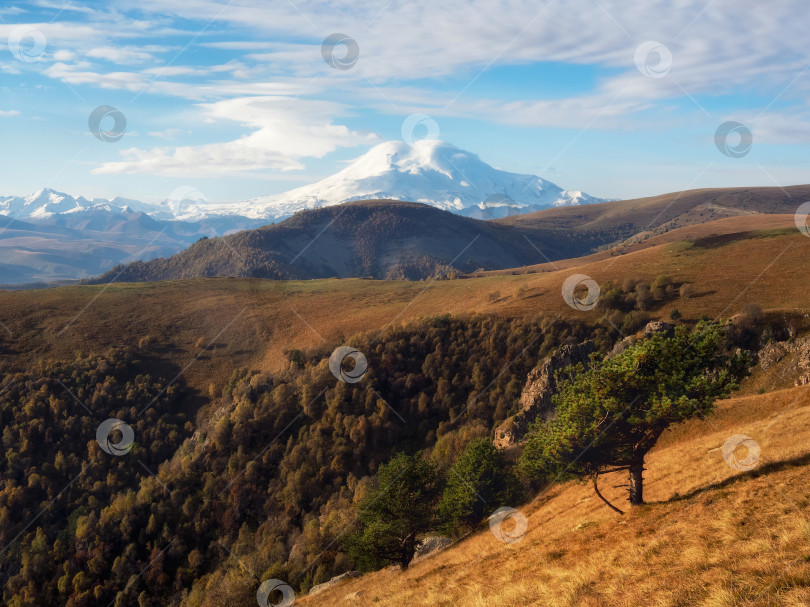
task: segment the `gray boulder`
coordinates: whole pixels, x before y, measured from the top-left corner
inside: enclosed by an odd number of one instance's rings
[[[324,583],[313,586],[308,593],[310,595],[315,595],[336,585],[345,579],[358,577],[362,575],[360,572],[350,571],[337,576]]]
[[[520,398],[521,410],[515,415],[506,420],[496,429],[494,442],[496,446],[503,448],[520,443],[526,435],[531,424],[538,418],[549,419],[553,414],[552,398],[558,389],[554,375],[557,371],[574,364],[581,363],[587,368],[592,353],[596,351],[594,342],[590,340],[578,344],[563,345],[530,372]]]
[[[453,540],[449,538],[441,536],[428,536],[422,540],[417,547],[414,557],[410,564],[415,564],[432,556],[452,545]]]

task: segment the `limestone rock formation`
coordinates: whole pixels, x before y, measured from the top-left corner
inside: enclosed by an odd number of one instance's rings
[[[548,419],[553,415],[552,397],[558,391],[554,373],[570,365],[581,363],[587,368],[590,361],[590,355],[597,350],[593,342],[589,340],[582,343],[562,346],[530,372],[520,398],[521,409],[517,414],[509,418],[496,428],[493,443],[500,448],[508,448],[523,441],[532,423],[539,418]],[[669,334],[674,331],[674,325],[661,321],[650,321],[639,334],[626,337],[617,343],[607,356],[615,356],[639,340],[661,332]]]
[[[787,371],[796,375],[794,385],[798,386],[810,384],[810,337],[788,341],[772,342],[763,347],[758,354],[760,368],[767,370],[785,359],[792,357],[796,368],[792,367]]]
[[[520,400],[521,409],[517,414],[506,420],[496,429],[494,443],[499,447],[506,447],[519,443],[525,436],[531,424],[540,417],[547,419],[553,414],[552,398],[557,388],[555,373],[568,366],[579,363],[587,366],[591,353],[597,351],[594,342],[589,340],[579,344],[565,345],[561,347],[530,372]]]
[[[357,577],[362,575],[360,572],[350,571],[337,576],[324,583],[313,586],[310,590],[308,594],[312,596],[336,585],[345,579]]]
[[[416,549],[416,552],[413,559],[410,564],[415,564],[432,556],[452,545],[453,540],[449,538],[441,536],[428,536],[422,540]]]

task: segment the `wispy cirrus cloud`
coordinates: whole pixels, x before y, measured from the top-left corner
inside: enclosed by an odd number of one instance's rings
[[[334,116],[345,109],[334,103],[319,101],[305,101],[281,97],[247,97],[201,105],[202,114],[210,121],[232,121],[254,130],[249,134],[232,141],[194,146],[162,147],[145,150],[133,148],[122,151],[123,161],[109,162],[93,170],[94,174],[151,174],[178,177],[210,177],[214,174],[225,174],[272,170],[286,171],[305,168],[300,159],[322,156],[340,147],[352,147],[376,142],[374,134],[354,131],[333,122]]]
[[[443,122],[474,121],[499,134],[513,127],[586,131],[663,133],[672,138],[699,121],[709,136],[719,122],[733,118],[749,123],[759,142],[810,143],[807,94],[810,90],[810,50],[804,42],[810,19],[804,0],[788,0],[767,4],[751,0],[683,0],[675,4],[665,0],[456,0],[374,4],[326,0],[269,3],[263,0],[122,0],[59,14],[58,3],[38,2],[46,14],[25,13],[48,40],[47,50],[32,63],[7,62],[0,54],[0,69],[9,74],[38,74],[84,92],[148,108],[170,103],[174,112],[213,121],[221,129],[186,128],[163,139],[172,145],[151,149],[131,148],[118,159],[100,158],[94,175],[130,173],[181,176],[299,170],[332,151],[373,142],[370,131],[397,136],[401,122],[410,113],[428,113]],[[353,69],[335,70],[323,60],[321,42],[336,31],[354,38],[361,52]],[[671,68],[663,79],[641,75],[634,62],[637,47],[648,40],[658,41],[672,53]],[[140,126],[140,133],[170,133],[164,120]],[[0,36],[9,34],[14,24],[0,24]]]

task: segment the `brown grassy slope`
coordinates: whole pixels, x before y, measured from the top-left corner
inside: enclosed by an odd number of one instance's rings
[[[520,269],[530,272],[543,272],[573,267],[603,260],[655,246],[683,241],[693,241],[717,236],[735,234],[745,235],[762,230],[795,229],[794,214],[746,214],[665,230],[642,232],[605,250],[581,257],[535,264]],[[475,273],[476,276],[513,274],[516,269],[506,269]],[[537,259],[544,257],[538,253]]]
[[[438,268],[451,262],[456,270],[470,272],[482,267],[491,269],[520,266],[532,262],[534,251],[520,228],[461,216],[420,203],[375,200],[353,202],[303,211],[279,223],[218,238],[202,239],[178,254],[145,262],[135,262],[87,282],[100,285],[120,275],[120,280],[133,282],[201,277],[249,277],[279,279],[295,279],[365,277],[418,279],[435,275]],[[545,230],[530,230],[529,234],[543,242],[548,254],[555,259],[583,254],[594,249],[589,238],[571,238],[570,234]],[[596,244],[603,245],[616,239],[607,236]]]
[[[650,198],[555,209],[493,221],[482,221],[460,216],[419,203],[383,200],[358,201],[301,212],[279,223],[218,238],[203,239],[175,256],[119,267],[89,282],[101,284],[119,276],[122,281],[147,281],[202,277],[250,277],[280,279],[304,279],[338,277],[425,278],[435,275],[438,268],[450,262],[458,271],[472,272],[480,268],[494,270],[584,255],[629,239],[636,240],[684,226],[725,218],[760,214],[794,214],[798,200],[806,200],[810,192],[810,185],[790,188],[706,189],[667,194]],[[539,259],[536,248],[543,249]]]
[[[385,607],[448,606],[559,607],[599,606],[716,607],[789,607],[810,604],[810,500],[806,480],[810,464],[810,388],[804,387],[724,401],[710,419],[691,421],[665,434],[648,459],[645,493],[649,504],[629,511],[625,516],[616,515],[594,496],[590,485],[571,482],[553,488],[519,509],[528,517],[528,534],[517,544],[502,544],[487,529],[404,572],[384,570],[342,584],[314,597],[300,597],[295,603],[308,607],[345,605]],[[738,472],[724,462],[720,449],[727,437],[739,433],[753,437],[761,447],[761,459],[753,472]],[[625,482],[622,474],[600,477],[602,491],[619,505],[625,493],[612,487]],[[352,603],[344,597],[360,591]]]
[[[669,193],[651,197],[572,207],[563,207],[495,220],[499,223],[529,228],[590,230],[612,228],[629,223],[640,230],[654,228],[680,217],[682,225],[753,213],[780,214],[793,214],[802,202],[810,199],[810,185],[799,185],[786,188],[769,187],[751,188],[711,188]]]
[[[285,365],[285,350],[335,343],[336,338],[443,313],[462,314],[480,312],[511,316],[550,314],[596,320],[601,312],[577,312],[566,305],[561,296],[561,283],[576,270],[602,282],[630,277],[649,280],[662,273],[695,284],[694,298],[674,301],[651,315],[666,318],[674,305],[688,318],[730,316],[752,301],[769,310],[810,311],[807,296],[807,261],[810,257],[810,239],[794,230],[771,232],[718,242],[704,241],[666,244],[557,271],[432,282],[376,281],[354,279],[283,282],[239,279],[203,279],[103,286],[66,287],[38,291],[0,292],[0,321],[10,330],[0,327],[0,364],[15,367],[27,359],[71,357],[76,350],[91,352],[138,342],[140,337],[151,336],[175,365],[188,368],[185,375],[192,385],[204,391],[211,382],[221,382],[239,365],[271,371]],[[205,346],[213,342],[212,350],[202,351],[194,345],[201,339]]]

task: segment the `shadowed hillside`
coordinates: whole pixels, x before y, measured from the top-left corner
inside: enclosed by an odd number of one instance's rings
[[[463,217],[422,204],[387,201],[354,202],[354,203],[302,212],[280,223],[219,238],[201,240],[182,253],[169,258],[138,262],[114,269],[92,282],[103,283],[117,277],[121,281],[144,281],[177,278],[227,276],[284,279],[302,279],[340,277],[367,277],[397,279],[418,279],[432,276],[451,267],[460,272],[521,266],[539,262],[544,259],[523,235],[535,237],[543,230],[517,228]],[[591,246],[572,241],[566,234],[542,235],[550,256],[556,259],[580,254]]]
[[[617,245],[622,249],[678,228],[729,218],[745,219],[766,214],[793,215],[802,197],[810,197],[810,186],[797,186],[791,189],[761,188],[742,190],[699,190],[669,194],[651,198],[559,208],[493,221],[482,221],[462,217],[421,204],[391,201],[365,201],[301,212],[284,222],[219,238],[201,240],[179,255],[118,267],[90,282],[97,284],[112,281],[147,281],[179,278],[228,276],[285,279],[304,279],[338,277],[365,277],[411,280],[481,270],[500,270],[578,257]]]

